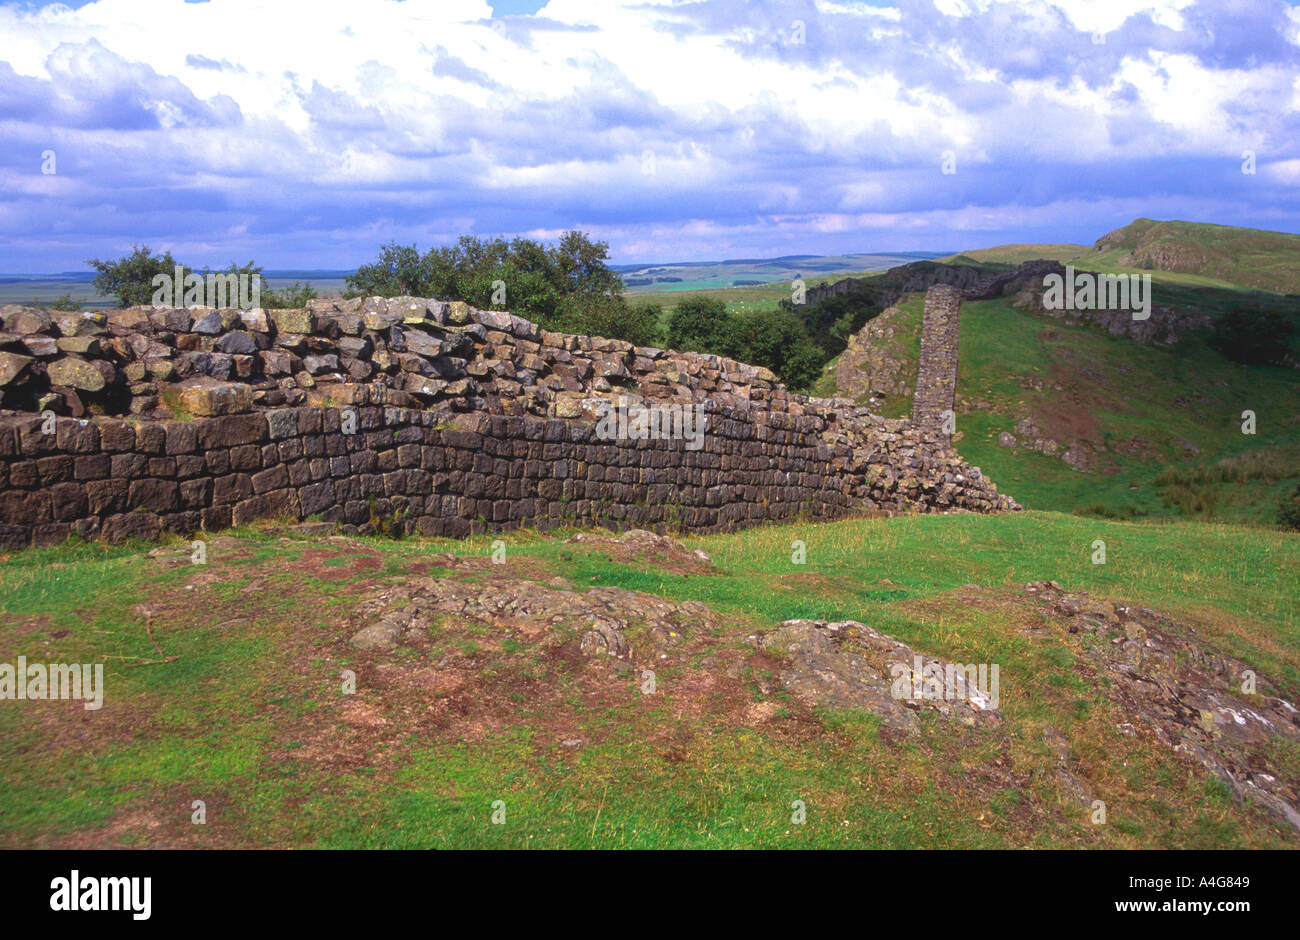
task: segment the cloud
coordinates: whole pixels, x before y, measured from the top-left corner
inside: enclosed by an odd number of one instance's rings
[[[0,8],[0,182],[0,240],[8,266],[57,271],[144,241],[203,265],[252,256],[268,266],[351,266],[371,258],[382,241],[446,241],[463,232],[512,234],[580,227],[610,241],[618,261],[909,248],[955,249],[1005,241],[1087,241],[1134,216],[1176,217],[1300,230],[1300,14],[1283,3],[1236,0],[1055,0],[901,0],[895,5],[837,0],[550,0],[534,15],[498,15],[482,0],[371,0],[361,17],[353,9],[320,4],[310,14],[247,0],[199,4],[102,0],[79,7]],[[58,179],[42,179],[39,154],[58,152]],[[1241,174],[1242,151],[1256,151],[1260,173]],[[958,171],[940,170],[950,151]]]

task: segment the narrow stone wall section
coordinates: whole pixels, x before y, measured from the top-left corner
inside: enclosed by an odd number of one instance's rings
[[[922,325],[920,355],[912,418],[914,426],[933,435],[947,447],[951,435],[943,433],[944,412],[954,409],[958,367],[960,314],[962,293],[950,285],[936,285],[927,290]]]

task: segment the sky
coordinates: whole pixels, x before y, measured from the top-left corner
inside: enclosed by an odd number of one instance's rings
[[[267,268],[349,268],[375,259],[382,243],[445,245],[463,233],[551,239],[574,227],[610,243],[612,262],[621,264],[870,251],[955,250],[1025,242],[1089,242],[1135,218],[1182,219],[1300,232],[1300,7],[1275,0],[900,0],[894,3],[841,0],[497,0],[102,0],[68,5],[0,2],[0,272],[84,270],[86,259],[118,257],[141,243],[198,267],[253,260]]]

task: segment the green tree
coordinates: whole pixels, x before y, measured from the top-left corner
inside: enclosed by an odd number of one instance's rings
[[[627,304],[623,298],[584,293],[569,296],[562,301],[557,326],[558,330],[623,340],[637,346],[655,346],[661,342],[659,321],[661,310],[655,306],[635,306]]]
[[[434,247],[422,255],[417,246],[384,245],[378,261],[363,266],[346,278],[346,297],[407,295],[464,301],[482,309],[506,309],[529,318],[547,328],[599,335],[611,335],[609,331],[645,337],[644,325],[622,305],[622,280],[607,266],[608,243],[590,240],[585,233],[570,230],[553,247],[530,239],[482,238],[466,235],[450,246]]]
[[[879,292],[875,287],[863,285],[842,295],[826,298],[818,303],[796,305],[788,300],[780,301],[781,308],[798,317],[810,339],[822,349],[826,362],[844,350],[850,336],[860,330],[866,322],[880,313],[883,308]]]
[[[735,328],[734,357],[742,361],[768,368],[788,387],[796,390],[808,388],[821,374],[825,358],[822,350],[808,335],[801,320],[787,310],[778,308],[759,310],[749,315],[732,319]]]
[[[379,261],[361,266],[355,273],[344,278],[347,288],[344,296],[355,297],[437,296],[428,292],[427,286],[431,280],[431,274],[416,245],[400,246],[394,242],[381,246]],[[445,299],[463,299],[458,297],[449,297]]]
[[[732,356],[735,351],[735,333],[733,319],[724,302],[712,298],[692,297],[684,300],[677,304],[669,318],[667,334],[667,343],[670,348],[680,351],[695,351],[727,356]]]
[[[147,246],[133,246],[132,253],[116,261],[93,259],[86,262],[98,272],[93,281],[94,287],[99,294],[116,296],[120,308],[150,304],[155,290],[153,280],[156,275],[164,274],[170,278],[175,276],[178,263],[168,251],[160,255],[153,254]],[[192,269],[182,267],[182,278],[193,273]]]

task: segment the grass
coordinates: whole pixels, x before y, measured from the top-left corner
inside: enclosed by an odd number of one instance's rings
[[[1094,246],[1064,244],[1042,245],[1012,245],[969,251],[942,260],[957,263],[987,263],[1018,264],[1028,260],[1049,259],[1099,273],[1149,273],[1155,282],[1201,288],[1226,288],[1237,292],[1245,288],[1277,293],[1300,294],[1300,235],[1204,223],[1139,219],[1114,233],[1119,237],[1100,251]],[[1119,259],[1134,254],[1136,263],[1154,248],[1176,262],[1171,270],[1158,270],[1136,264],[1121,264]]]
[[[186,544],[175,543],[179,564],[148,558],[143,547],[78,544],[22,551],[0,562],[0,662],[22,653],[50,661],[106,663],[106,707],[96,714],[62,702],[0,703],[0,845],[306,845],[322,847],[746,847],[1255,846],[1288,844],[1243,806],[1217,798],[1166,750],[1115,734],[1117,719],[1077,667],[1079,652],[1056,641],[1029,642],[1009,617],[955,603],[950,592],[972,583],[1004,588],[1040,579],[1157,608],[1194,621],[1205,638],[1300,693],[1300,619],[1294,573],[1300,569],[1300,539],[1270,530],[1192,523],[1134,524],[1035,512],[1006,516],[924,516],[776,526],[686,540],[715,558],[712,572],[691,575],[613,560],[597,549],[529,531],[462,541],[357,539],[341,544],[289,542],[270,524],[234,532],[238,542],[211,544],[208,566],[190,566]],[[510,563],[540,580],[557,574],[576,586],[615,585],[710,605],[723,619],[697,653],[659,668],[657,698],[639,695],[636,675],[597,683],[558,669],[546,652],[478,624],[440,623],[427,649],[403,649],[377,660],[344,644],[363,593],[407,577],[409,565],[441,552],[488,557],[493,537],[507,540]],[[798,616],[862,620],[923,649],[964,662],[1002,662],[1007,737],[991,738],[927,727],[917,739],[888,740],[870,713],[805,710],[781,691],[763,692],[772,667],[747,665],[748,702],[772,701],[778,716],[758,726],[724,720],[729,705],[686,693],[714,655],[741,656],[747,634]],[[430,702],[466,700],[446,693],[401,700],[380,694],[376,669],[437,669],[440,657],[468,655],[483,685],[472,697],[502,702],[487,733],[437,729],[419,717]],[[1040,735],[1045,725],[1060,729],[1107,798],[1114,825],[1095,827],[1058,792]],[[132,667],[157,655],[144,634],[140,602],[160,610],[154,635],[172,664]],[[1019,770],[1005,786],[975,786],[999,760]],[[344,669],[357,672],[358,695],[339,695]],[[205,801],[208,825],[190,824],[193,800]],[[1107,541],[1107,564],[1091,564],[1092,542]],[[795,539],[806,543],[807,564],[790,563]],[[806,805],[806,823],[793,823],[795,800]],[[491,821],[496,800],[504,801],[505,824]],[[350,706],[385,723],[358,720]]]

